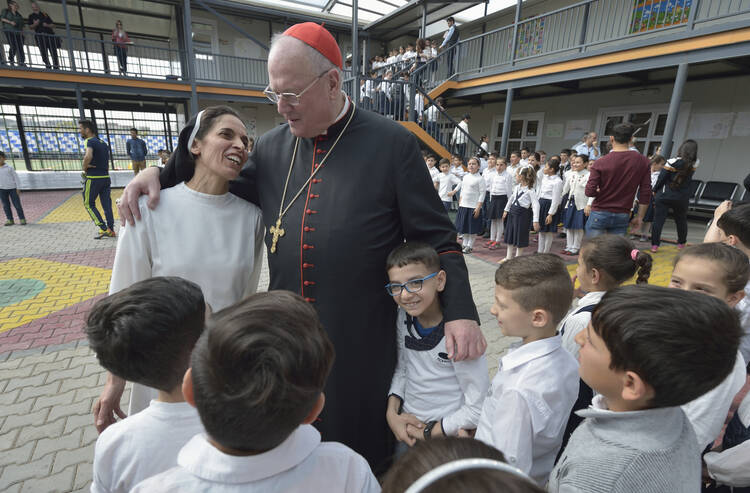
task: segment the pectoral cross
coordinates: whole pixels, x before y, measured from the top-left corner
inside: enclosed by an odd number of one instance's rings
[[[270,253],[276,253],[276,246],[279,238],[284,236],[285,232],[281,227],[281,216],[277,220],[275,225],[270,227],[269,231],[272,235],[272,243],[270,249]]]

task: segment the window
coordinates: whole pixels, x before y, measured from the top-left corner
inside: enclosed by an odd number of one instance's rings
[[[607,144],[615,126],[620,123],[629,122],[635,126],[634,145],[638,151],[648,156],[654,155],[662,143],[662,137],[665,130],[668,111],[668,105],[652,105],[648,106],[637,106],[626,108],[608,108],[600,109],[597,121],[597,125],[600,147],[603,155],[607,153]],[[686,132],[690,108],[690,103],[682,103],[679,110],[679,114],[673,137],[672,150],[676,150],[675,143],[683,140]]]
[[[540,147],[541,132],[540,131],[543,127],[544,113],[533,113],[535,114],[514,115],[511,119],[509,133],[507,155],[524,147],[533,152]],[[501,145],[503,126],[503,115],[496,115],[493,120],[493,127],[496,131],[492,132],[493,140],[492,148],[499,153]]]

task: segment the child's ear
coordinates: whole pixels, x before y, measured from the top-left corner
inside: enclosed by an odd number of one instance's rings
[[[551,318],[549,313],[545,310],[541,309],[534,309],[532,312],[532,322],[533,326],[537,328],[541,328],[546,327]]]
[[[183,379],[182,388],[182,392],[186,402],[195,408],[195,403],[193,387],[192,372],[192,368],[189,368],[186,372]]]
[[[601,282],[601,274],[599,270],[595,268],[591,268],[590,272],[591,274],[592,282],[595,286]]]
[[[436,277],[437,281],[437,289],[440,293],[444,290],[447,280],[447,275],[445,271],[441,269],[438,273]]]
[[[735,235],[727,235],[726,238],[726,244],[736,248],[739,241],[738,237]]]
[[[650,401],[653,398],[654,394],[653,388],[649,385],[636,373],[632,371],[625,371],[623,375],[622,398],[624,402],[634,402],[639,401],[642,403]]]
[[[310,412],[307,417],[303,420],[302,424],[311,424],[315,422],[323,408],[325,403],[325,395],[322,391]]]
[[[745,296],[744,290],[741,290],[734,293],[730,293],[726,299],[726,303],[731,307],[729,308],[734,308]]]

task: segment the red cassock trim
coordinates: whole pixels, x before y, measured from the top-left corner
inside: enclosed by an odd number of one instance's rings
[[[300,280],[301,284],[300,289],[301,296],[305,297],[304,290],[305,286],[304,281],[304,274],[305,264],[303,256],[307,246],[304,242],[304,236],[305,232],[309,232],[310,229],[306,230],[305,221],[308,214],[309,197],[312,183],[310,183],[307,190],[305,206],[304,207],[306,213],[302,215],[300,233]],[[321,140],[320,136],[315,139],[312,160],[311,174],[317,166],[315,162],[315,156],[318,150],[317,143]],[[307,302],[311,302],[309,298],[305,298]],[[310,181],[315,183],[315,178]]]
[[[458,254],[462,255],[462,252],[460,251],[444,251],[446,252],[439,253],[439,255],[450,254]]]

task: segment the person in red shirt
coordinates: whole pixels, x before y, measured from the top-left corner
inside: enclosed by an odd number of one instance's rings
[[[629,148],[635,127],[630,123],[621,123],[614,127],[610,140],[612,151],[594,162],[589,168],[590,174],[585,190],[586,195],[594,198],[586,227],[586,237],[592,237],[607,233],[624,235],[627,231],[634,196],[638,190],[640,205],[638,215],[629,222],[633,228],[639,228],[641,224],[651,197],[649,160],[643,155]]]

